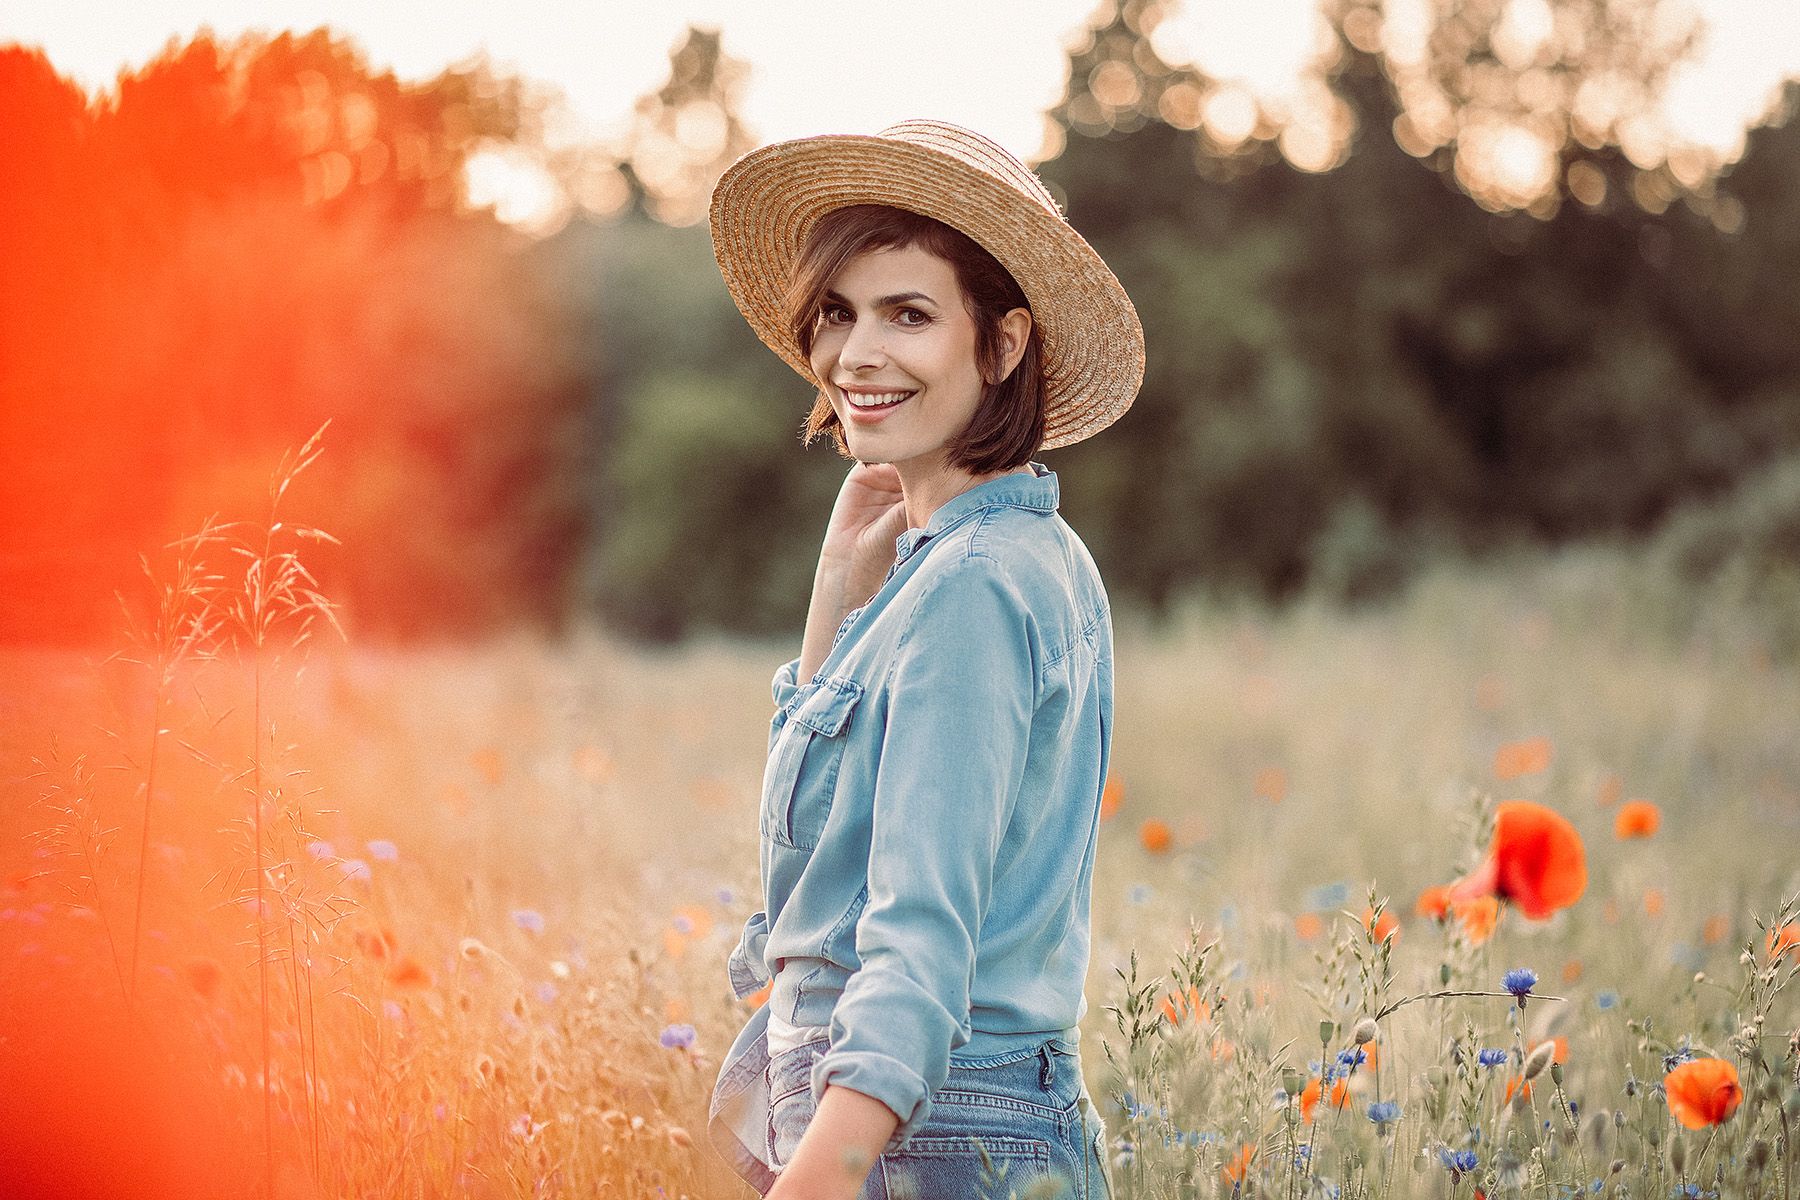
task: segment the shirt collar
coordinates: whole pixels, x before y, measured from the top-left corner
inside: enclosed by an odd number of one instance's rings
[[[1039,462],[1033,461],[1028,464],[1034,474],[1030,476],[1009,473],[982,482],[953,497],[936,509],[923,529],[909,528],[896,538],[897,560],[904,560],[922,543],[973,512],[991,507],[1008,506],[1048,513],[1057,510],[1059,497],[1057,475]]]

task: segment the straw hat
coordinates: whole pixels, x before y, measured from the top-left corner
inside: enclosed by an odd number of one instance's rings
[[[713,190],[709,218],[715,255],[732,298],[759,338],[815,387],[819,383],[789,330],[782,299],[806,234],[817,219],[833,209],[860,204],[883,204],[926,215],[958,229],[986,249],[1011,273],[1026,297],[1041,335],[1047,395],[1045,450],[1079,441],[1107,426],[1129,408],[1142,382],[1145,344],[1137,313],[1120,283],[1095,251],[1067,222],[1041,180],[1007,150],[980,134],[945,121],[905,120],[872,135],[823,135],[776,143],[748,152],[724,172]]]

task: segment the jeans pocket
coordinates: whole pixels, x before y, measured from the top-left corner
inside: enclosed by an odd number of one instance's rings
[[[777,1172],[787,1165],[815,1114],[816,1105],[811,1088],[811,1066],[830,1044],[824,1039],[817,1039],[781,1051],[769,1060],[768,1073],[769,1096],[768,1131],[770,1164]]]
[[[879,1167],[888,1200],[937,1200],[948,1197],[1003,1200],[1010,1195],[1023,1195],[1033,1181],[1052,1176],[1050,1143],[1046,1140],[1008,1136],[914,1136],[903,1147],[880,1156]],[[1063,1193],[1047,1192],[1046,1196],[1067,1195],[1066,1184]]]

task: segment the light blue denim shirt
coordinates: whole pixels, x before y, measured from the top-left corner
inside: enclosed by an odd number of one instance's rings
[[[713,1113],[739,1114],[739,1138],[760,1162],[767,1148],[756,1141],[757,1065],[766,1061],[767,1013],[799,1026],[829,1026],[829,1047],[813,1066],[814,1101],[833,1083],[876,1097],[901,1117],[890,1151],[924,1124],[950,1064],[997,1055],[1055,1038],[1076,1044],[1089,956],[1091,886],[1100,799],[1110,751],[1113,658],[1110,604],[1087,548],[1058,513],[1058,477],[1035,461],[1032,473],[997,476],[954,497],[896,540],[896,559],[874,597],[846,617],[816,675],[799,682],[796,658],[778,669],[760,814],[763,908],[749,919],[727,968],[739,998],[774,978],[769,1005],[744,1026],[722,1066]]]

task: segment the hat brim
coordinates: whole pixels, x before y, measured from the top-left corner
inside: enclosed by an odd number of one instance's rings
[[[714,189],[709,216],[714,252],[730,294],[756,335],[814,387],[819,384],[790,332],[782,300],[804,239],[816,219],[835,209],[856,204],[884,204],[930,216],[966,233],[1011,272],[1027,299],[1041,336],[1046,387],[1046,433],[1041,449],[1051,449],[1087,438],[1118,418],[1132,404],[1144,376],[1144,339],[1137,313],[1121,284],[1092,247],[1061,217],[1000,178],[951,156],[914,143],[873,135],[822,135],[772,144],[747,153],[724,172]]]

